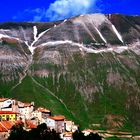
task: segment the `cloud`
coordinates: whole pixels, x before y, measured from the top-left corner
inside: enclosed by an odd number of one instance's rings
[[[25,9],[16,13],[12,18],[13,21],[32,21],[36,22],[43,21],[55,21],[65,19],[74,16],[82,14],[95,13],[101,12],[99,13],[115,13],[134,14],[140,14],[140,13],[137,2],[133,2],[132,0],[52,0],[55,1],[51,3],[48,1],[50,0],[46,0],[47,7],[45,7],[46,5],[41,4],[31,8],[28,7]]]
[[[20,12],[15,16],[14,15],[13,20],[22,21],[35,21],[33,22],[40,21],[55,21],[65,19],[74,16],[78,15],[83,14],[91,13],[100,12],[100,11],[97,5],[96,7],[97,1],[101,1],[99,0],[55,0],[52,4],[51,2],[48,8],[42,7],[44,8],[40,8],[40,7],[33,9],[25,9],[24,11]]]
[[[53,3],[51,3],[47,11],[46,12],[46,19],[47,17],[50,21],[59,20],[71,17],[72,16],[74,16],[82,14],[97,12],[99,12],[99,10],[96,6],[96,4],[97,0],[57,0]]]

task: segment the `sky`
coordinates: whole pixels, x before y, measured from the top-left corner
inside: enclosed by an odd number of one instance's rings
[[[16,21],[19,22],[27,21],[38,22],[43,21],[47,22],[51,21],[55,21],[64,19],[83,14],[96,13],[103,13],[107,14],[116,13],[131,15],[140,15],[140,0],[2,0],[0,4],[0,22]]]

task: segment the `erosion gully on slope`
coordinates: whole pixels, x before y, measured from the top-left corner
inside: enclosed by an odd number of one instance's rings
[[[22,81],[26,76],[28,70],[32,62],[35,48],[33,45],[37,42],[39,38],[45,34],[46,32],[50,30],[50,29],[45,30],[47,31],[41,32],[37,37],[38,30],[37,32],[37,28],[35,25],[33,28],[34,33],[33,31],[34,35],[34,40],[31,44],[30,46],[26,40],[25,43],[28,47],[29,51],[30,49],[31,54],[31,58],[30,63],[29,62],[24,71],[24,76],[20,78],[19,83],[18,81],[18,85],[17,83],[14,87],[12,87],[11,91],[16,88],[16,87],[22,83]],[[32,77],[31,78],[33,81],[34,82],[38,85],[43,88],[48,92],[60,102],[65,108],[73,117],[74,118],[76,118],[74,114],[75,113],[73,113],[67,108],[66,104],[53,93],[48,89],[39,83]]]
[[[106,48],[96,49],[91,48],[87,48],[84,44],[77,43],[70,40],[59,40],[57,41],[51,41],[44,43],[41,44],[40,47],[42,46],[46,46],[46,45],[50,46],[63,44],[67,44],[74,45],[79,47],[79,51],[83,52],[84,51],[88,53],[99,53],[101,54],[105,52],[113,52],[122,53],[124,51],[129,49],[129,47],[127,46],[116,46],[115,48],[110,46],[111,47]],[[11,90],[12,90],[20,84],[21,84],[22,80],[26,77],[27,72],[33,60],[34,50],[37,48],[34,45],[42,36],[53,28],[55,28],[64,23],[68,21],[66,20],[64,20],[64,21],[57,25],[55,25],[52,27],[42,32],[37,36],[38,32],[38,30],[36,26],[33,26],[33,31],[34,39],[30,46],[28,42],[29,41],[25,41],[25,43],[28,47],[28,49],[29,49],[31,53],[30,60],[24,71],[24,76],[21,77],[18,83],[18,84],[15,85]],[[114,32],[117,36],[119,40],[123,43],[125,42],[123,41],[121,36],[113,24],[112,23],[112,27],[114,31]],[[107,41],[103,36],[101,32],[96,28],[95,28],[98,33],[103,41],[105,42],[103,43],[107,43]],[[1,35],[0,37],[8,37],[10,36]],[[17,38],[16,38],[16,39],[20,40]]]

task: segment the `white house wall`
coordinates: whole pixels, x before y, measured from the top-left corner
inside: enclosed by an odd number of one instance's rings
[[[13,111],[12,108],[3,108],[0,110],[5,111]]]
[[[21,114],[26,116],[26,119],[29,119],[31,116],[32,111],[33,113],[33,107],[22,107],[24,108],[19,108],[19,113],[21,113]]]
[[[55,126],[55,121],[53,119],[47,118],[46,124],[48,124],[46,125],[52,129],[55,129],[56,125]]]
[[[13,104],[13,100],[9,99],[8,100],[4,100],[6,101],[0,103],[0,108],[4,108],[10,106],[8,105]]]

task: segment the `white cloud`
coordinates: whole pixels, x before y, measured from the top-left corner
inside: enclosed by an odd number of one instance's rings
[[[44,8],[46,7],[40,8],[40,7],[33,9],[25,9],[24,11],[17,13],[17,15],[13,17],[13,20],[30,21],[35,21],[33,22],[40,21],[54,21],[68,18],[74,16],[82,14],[92,13],[96,12],[100,12],[98,6],[95,5],[98,3],[96,2],[101,0],[55,0],[54,2],[49,5],[49,8]]]
[[[50,5],[47,11],[46,12],[46,17],[51,21],[63,19],[73,16],[83,14],[94,12],[97,12],[96,3],[97,0],[56,0],[54,3],[50,4]]]

